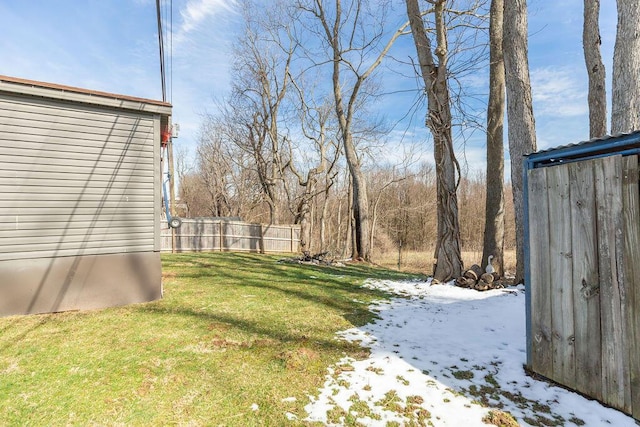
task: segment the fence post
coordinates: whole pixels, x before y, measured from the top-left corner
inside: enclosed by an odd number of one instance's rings
[[[219,247],[219,251],[222,252],[223,250],[223,245],[224,241],[223,234],[222,221],[220,221],[218,222],[219,232],[219,243],[220,241]]]

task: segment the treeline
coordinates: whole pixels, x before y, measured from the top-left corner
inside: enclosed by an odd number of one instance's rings
[[[215,113],[204,118],[194,163],[187,167],[184,155],[177,165],[182,216],[236,217],[262,223],[294,223],[302,225],[302,251],[323,252],[370,261],[389,250],[437,250],[439,270],[433,275],[441,281],[455,276],[461,268],[460,249],[476,250],[483,246],[486,184],[483,177],[462,175],[453,149],[484,121],[485,109],[477,94],[468,94],[463,82],[488,66],[486,25],[489,1],[466,0],[456,6],[440,0],[423,15],[414,0],[407,0],[405,4],[360,0],[321,2],[306,0],[296,2],[276,1],[265,4],[252,0],[238,2],[240,20],[239,37],[232,51],[230,94],[219,102]],[[385,143],[399,147],[404,143],[392,140],[391,131],[405,116],[422,116],[427,105],[426,119],[417,130],[431,136],[434,163],[417,166],[410,154],[395,162],[382,157],[378,148]],[[381,118],[380,104],[392,91],[415,93],[414,99],[391,103],[391,117]],[[411,47],[414,36],[432,36],[432,30],[440,34],[429,52],[417,52]],[[507,240],[497,249],[513,247],[513,215],[506,215]],[[417,77],[428,69],[435,82],[422,81]],[[430,60],[418,69],[418,59],[429,56]],[[511,208],[496,203],[501,212]]]
[[[298,223],[302,231],[302,249],[311,252],[328,251],[370,262],[389,249],[434,250],[433,278],[444,282],[462,275],[462,250],[482,251],[481,267],[486,267],[490,254],[498,272],[502,272],[503,251],[516,247],[516,283],[524,279],[524,219],[523,156],[537,149],[528,60],[527,6],[525,1],[481,0],[377,1],[371,0],[276,0],[272,1],[242,0],[235,3],[239,13],[238,37],[230,60],[231,84],[229,95],[218,103],[217,111],[204,119],[194,163],[178,162],[182,216],[236,217],[263,223]],[[638,32],[637,1],[617,0],[619,16],[612,75],[611,134],[627,132],[640,128],[637,44],[627,37]],[[599,1],[585,2],[584,45],[589,81],[590,137],[601,137],[607,130],[606,96],[598,30]],[[410,156],[395,164],[375,150],[406,117],[425,117],[420,129],[430,136],[434,164],[412,165]],[[464,174],[459,163],[460,148],[478,128],[486,134],[487,176]],[[505,128],[507,132],[511,187],[504,189]],[[392,101],[387,97],[401,93],[415,95]],[[395,124],[382,118],[388,112]]]
[[[353,234],[352,199],[349,175],[343,164],[336,164],[330,173],[319,174],[314,180],[312,197],[304,198],[308,191],[305,186],[300,186],[297,178],[289,169],[274,187],[277,204],[274,210],[264,198],[258,172],[250,156],[245,156],[231,145],[225,145],[215,132],[202,138],[198,147],[195,166],[188,170],[185,166],[184,155],[177,155],[177,170],[180,184],[178,214],[184,217],[239,217],[248,222],[271,223],[270,211],[275,210],[278,216],[272,219],[274,223],[294,223],[303,225],[303,248],[313,253],[329,251],[332,256],[347,257],[351,255]],[[409,251],[433,251],[437,237],[436,186],[435,170],[431,164],[424,163],[399,171],[399,167],[383,166],[371,167],[365,171],[369,190],[368,196],[371,228],[373,261],[387,253],[397,253],[398,249]],[[483,173],[475,173],[463,177],[460,181],[458,193],[461,244],[463,251],[482,252],[485,215],[486,181]],[[506,199],[505,214],[505,250],[515,249],[515,232],[513,206],[510,185],[505,190]],[[308,210],[308,215],[301,215],[302,208]]]

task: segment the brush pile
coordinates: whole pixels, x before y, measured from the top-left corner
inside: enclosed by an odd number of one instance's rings
[[[315,254],[312,254],[305,250],[301,256],[286,258],[279,259],[278,262],[283,263],[305,264],[318,265],[336,266],[341,267],[345,265],[341,262],[328,257],[328,252],[323,252]]]

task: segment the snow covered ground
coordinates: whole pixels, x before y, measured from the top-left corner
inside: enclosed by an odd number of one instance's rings
[[[632,418],[574,393],[527,376],[523,368],[526,361],[525,340],[525,299],[522,287],[482,292],[459,288],[449,284],[431,286],[429,282],[370,281],[364,285],[399,295],[392,300],[375,304],[371,307],[380,317],[375,323],[341,332],[339,339],[358,341],[371,349],[370,358],[358,361],[348,358],[331,368],[319,397],[307,405],[308,421],[319,421],[329,425],[354,425],[356,421],[368,426],[408,425],[461,426],[488,426],[482,420],[490,414],[498,417],[498,409],[513,415],[521,426],[636,426]]]

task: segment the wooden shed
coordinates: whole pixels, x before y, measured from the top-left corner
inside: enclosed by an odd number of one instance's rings
[[[160,231],[161,209],[161,173],[160,166],[161,130],[170,124],[171,106],[167,103],[58,85],[0,76],[0,316],[99,308],[153,300],[161,297]]]
[[[525,196],[525,275],[527,294],[527,364],[532,371],[640,419],[640,219],[638,157],[640,150],[640,131],[613,137],[606,137],[535,153],[526,157],[524,170]]]

